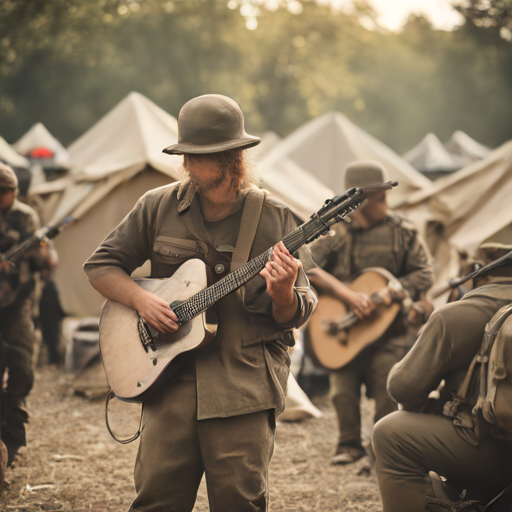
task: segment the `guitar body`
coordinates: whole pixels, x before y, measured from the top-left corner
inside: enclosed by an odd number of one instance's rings
[[[145,397],[144,393],[155,383],[162,373],[173,363],[178,363],[180,355],[207,345],[215,335],[206,329],[204,313],[183,324],[175,334],[159,334],[154,339],[155,350],[146,350],[139,335],[138,325],[138,314],[134,309],[112,300],[107,300],[102,308],[99,331],[101,356],[110,387],[119,398],[126,401],[141,402]],[[187,299],[206,287],[207,281],[205,264],[200,259],[192,259],[184,263],[172,277],[164,279],[136,279],[138,285],[162,298],[169,304],[177,300]]]
[[[394,302],[389,305],[379,304],[370,316],[358,321],[347,330],[343,330],[335,334],[329,332],[328,325],[332,322],[337,322],[351,312],[343,302],[331,296],[325,295],[320,297],[317,308],[308,325],[309,335],[309,351],[314,359],[321,365],[328,369],[338,369],[344,366],[352,360],[366,347],[381,337],[393,322],[401,308],[400,304]],[[348,285],[352,290],[369,295],[386,287],[389,281],[380,273],[375,271],[368,271],[361,274]]]

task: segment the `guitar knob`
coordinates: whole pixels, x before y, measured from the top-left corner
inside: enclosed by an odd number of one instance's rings
[[[222,264],[217,264],[214,268],[215,272],[218,274],[222,274],[225,270],[225,266]]]

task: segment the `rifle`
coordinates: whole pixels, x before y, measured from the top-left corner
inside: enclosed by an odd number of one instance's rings
[[[478,268],[465,276],[457,278],[453,278],[447,281],[433,287],[429,293],[429,296],[436,298],[451,289],[457,288],[463,284],[470,280],[475,280],[475,281],[489,272],[497,268],[511,264],[512,260],[512,250],[510,252],[484,266]]]
[[[7,262],[14,264],[30,250],[39,245],[46,240],[55,238],[57,235],[74,222],[74,218],[68,215],[64,220],[52,226],[47,225],[35,231],[35,233],[23,242],[10,248],[6,253],[0,255],[0,263]]]
[[[75,221],[73,217],[69,216],[60,222],[51,226],[48,225],[40,228],[36,232],[23,242],[12,247],[3,254],[0,254],[0,308],[7,306],[12,303],[19,294],[20,288],[17,277],[9,272],[9,266],[13,266],[29,251],[44,242],[55,237]]]

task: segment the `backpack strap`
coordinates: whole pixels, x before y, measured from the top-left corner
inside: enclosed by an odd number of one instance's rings
[[[266,192],[260,189],[254,188],[247,193],[236,246],[232,256],[230,270],[232,272],[242,266],[248,261],[250,253],[254,240],[259,222],[264,201],[266,196]]]
[[[443,410],[443,415],[454,418],[458,425],[470,428],[472,428],[476,425],[475,421],[478,411],[482,409],[483,401],[487,393],[487,368],[489,360],[489,356],[498,332],[512,312],[512,303],[499,309],[486,326],[482,342],[480,349],[473,359],[467,372],[463,382],[453,400],[445,403]],[[468,397],[469,389],[478,363],[480,365],[479,372],[479,385],[478,394],[475,405],[472,398]],[[464,410],[468,405],[470,412]]]
[[[488,367],[490,354],[499,331],[505,322],[512,313],[512,304],[502,307],[493,317],[486,327],[481,349],[477,355],[477,360],[480,364],[480,383],[479,394],[477,403],[474,409],[474,413],[483,406],[483,402],[487,394],[487,369]]]

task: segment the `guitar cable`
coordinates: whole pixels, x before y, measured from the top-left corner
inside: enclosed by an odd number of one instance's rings
[[[130,443],[134,441],[140,437],[141,433],[143,419],[144,407],[144,402],[141,403],[141,410],[138,430],[134,435],[128,438],[124,439],[119,438],[112,430],[110,426],[109,417],[109,404],[112,398],[115,398],[116,396],[112,389],[109,389],[106,397],[105,408],[105,416],[106,426],[108,431],[113,439],[119,443],[125,445]]]

